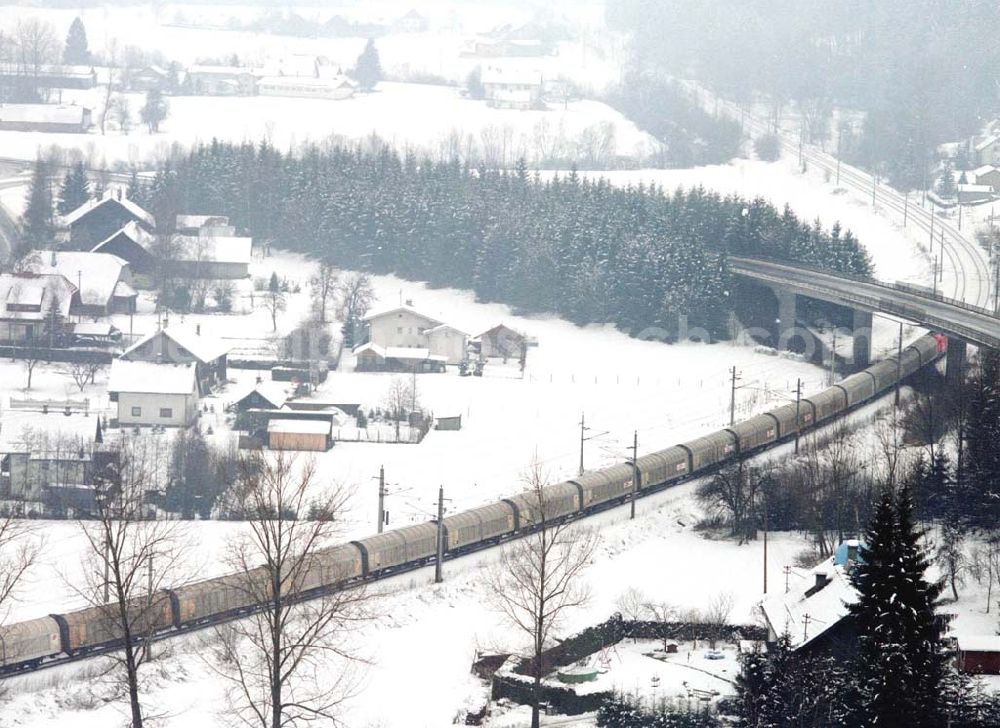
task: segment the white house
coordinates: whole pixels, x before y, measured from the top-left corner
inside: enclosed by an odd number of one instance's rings
[[[198,412],[198,385],[194,363],[180,364],[160,364],[149,362],[117,359],[112,362],[108,388],[112,401],[117,402],[119,424],[123,426],[142,425],[149,426],[154,425],[184,427],[190,426],[196,419]]]
[[[543,87],[543,77],[540,72],[515,69],[504,69],[489,67],[482,71],[481,80],[488,104],[493,107],[525,110],[534,108],[541,103]]]
[[[219,339],[202,335],[199,324],[195,329],[174,326],[161,328],[147,335],[124,351],[120,357],[125,360],[150,362],[165,364],[181,364],[194,363],[201,393],[207,393],[213,386],[224,383],[227,378],[227,357],[230,347]]]
[[[425,331],[426,339],[430,355],[443,357],[448,364],[458,365],[466,356],[466,351],[468,340],[468,334],[448,324],[441,324]]]
[[[427,348],[426,332],[445,323],[415,309],[410,303],[389,310],[368,315],[363,319],[369,326],[369,342],[382,347],[402,347]]]
[[[26,260],[24,268],[32,273],[61,275],[77,287],[78,296],[74,298],[70,313],[74,315],[93,316],[104,316],[113,313],[131,313],[135,311],[137,293],[132,286],[132,276],[129,264],[118,256],[106,253],[74,251],[33,251]]]
[[[197,279],[237,279],[249,277],[249,267],[252,257],[252,238],[247,237],[204,235],[195,236],[187,235],[174,235],[175,258],[165,262],[172,274],[182,278]]]
[[[355,92],[355,85],[345,76],[340,76],[333,78],[322,78],[295,76],[269,76],[260,79],[258,83],[258,93],[263,96],[276,96],[310,98],[330,100],[342,100],[352,97]]]
[[[60,334],[70,313],[70,309],[77,292],[75,287],[62,274],[4,273],[0,275],[0,340],[15,342],[35,340],[47,334]],[[54,331],[50,323],[55,323],[61,331]]]
[[[978,166],[1000,164],[1000,135],[991,135],[976,143],[974,147],[974,161]]]

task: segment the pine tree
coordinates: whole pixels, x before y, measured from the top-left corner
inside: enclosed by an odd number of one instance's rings
[[[927,582],[925,573],[929,563],[912,520],[912,501],[905,487],[898,495],[887,487],[879,498],[861,553],[861,559],[850,577],[858,593],[858,600],[848,608],[857,628],[859,645],[855,669],[862,699],[857,701],[857,724],[877,726],[911,726],[915,728],[942,726],[941,685],[944,668],[944,658],[940,644],[940,625],[934,610],[943,587]]]
[[[147,92],[145,103],[140,110],[140,117],[142,121],[147,127],[150,133],[155,133],[159,131],[159,126],[167,117],[169,110],[169,106],[167,101],[163,96],[162,90],[158,88],[154,87]]]
[[[383,74],[377,49],[373,39],[369,39],[350,74],[364,91],[371,91],[382,78]]]
[[[17,250],[13,251],[15,258],[19,258],[29,250],[49,246],[53,241],[55,230],[53,216],[54,211],[52,195],[48,179],[48,164],[38,157],[35,162],[28,194],[27,206],[21,219],[20,238]]]
[[[58,206],[58,210],[61,215],[66,215],[75,210],[90,199],[90,187],[84,162],[76,162],[66,174],[60,192]]]
[[[91,63],[91,59],[86,32],[82,21],[80,17],[75,17],[71,24],[67,36],[63,56],[63,62],[70,65],[87,65]]]

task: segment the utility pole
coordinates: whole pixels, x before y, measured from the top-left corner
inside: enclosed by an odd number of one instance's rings
[[[932,206],[930,218],[930,249],[933,253],[934,232],[934,228],[935,212],[932,202]]]
[[[768,526],[766,500],[762,492],[763,524],[764,525],[763,546],[763,592],[765,596],[767,593],[767,559],[768,537]]]
[[[444,504],[443,484],[439,489],[437,520],[437,544],[435,572],[435,583],[441,583],[443,580],[442,571],[442,567],[444,547],[443,524]]]
[[[105,605],[109,604],[110,600],[110,555],[111,547],[110,536],[106,535],[104,543],[104,579],[103,600]]]
[[[837,158],[836,173],[836,185],[839,186],[840,180],[841,152],[841,148],[843,132],[843,128],[839,126],[838,131]]]
[[[796,393],[796,419],[795,442],[795,454],[799,454],[799,441],[801,424],[800,413],[802,386],[802,380],[797,378]]]
[[[958,221],[958,229],[961,230],[962,228],[962,216],[963,206],[960,201],[958,205],[959,210]]]
[[[582,476],[584,473],[584,448],[586,427],[585,426],[585,414],[581,412],[580,429],[580,449],[579,462],[578,475]]]
[[[900,405],[901,371],[902,343],[903,333],[903,322],[899,321],[899,330],[897,346],[897,371],[894,402],[896,407]]]
[[[380,466],[380,469],[378,478],[379,482],[378,499],[378,521],[377,532],[382,534],[385,520],[384,504],[385,494],[385,489],[384,466]]]
[[[808,640],[808,626],[811,619],[811,615],[807,613],[803,615],[803,641]]]
[[[836,381],[836,366],[837,344],[837,335],[836,326],[832,330],[832,342],[830,366],[829,382],[831,386]]]
[[[639,481],[638,469],[636,464],[637,456],[637,447],[638,443],[637,434],[637,430],[635,430],[633,440],[633,456],[632,460],[633,468],[633,489],[630,501],[630,519],[635,519],[635,504],[640,484]]]
[[[730,368],[731,380],[731,390],[730,413],[730,420],[729,424],[731,428],[735,423],[735,407],[737,383],[741,378],[735,366]]]
[[[153,581],[153,572],[154,554],[150,553],[147,565],[147,574],[148,584],[147,597],[151,603],[152,600],[154,579]]]
[[[934,256],[933,263],[933,293],[935,297],[937,296],[938,282],[938,258]]]
[[[873,209],[876,202],[876,192],[878,180],[877,173],[873,173],[872,201]]]
[[[791,570],[790,566],[786,565],[783,569],[785,577],[785,593],[788,594],[790,587],[789,583]]]
[[[904,219],[903,224],[904,228],[906,227],[908,218],[908,191],[906,191],[904,195]]]

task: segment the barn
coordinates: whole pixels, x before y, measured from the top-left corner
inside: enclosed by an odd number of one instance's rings
[[[153,236],[143,228],[136,221],[130,221],[94,246],[90,252],[112,254],[127,262],[133,273],[142,274],[148,274],[153,272],[156,262],[151,249],[153,245]]]
[[[986,674],[995,675],[1000,674],[1000,636],[994,635],[973,635],[957,638],[958,656],[958,666],[961,671],[974,674]]]
[[[331,420],[309,419],[270,419],[267,429],[269,448],[276,450],[294,450],[323,452],[332,448],[332,424]]]
[[[78,250],[87,250],[118,254],[116,250],[106,249],[96,250],[95,247],[119,231],[129,223],[133,222],[148,233],[155,231],[155,220],[152,215],[121,193],[115,194],[109,191],[102,198],[89,200],[77,208],[61,218],[61,226],[69,229],[71,248]],[[127,256],[120,256],[128,262],[133,263]]]

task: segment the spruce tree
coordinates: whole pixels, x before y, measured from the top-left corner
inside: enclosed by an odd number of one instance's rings
[[[143,106],[140,110],[140,117],[150,133],[155,133],[159,131],[159,126],[167,117],[169,110],[169,105],[162,92],[159,88],[152,88],[147,93],[145,102]]]
[[[91,59],[86,32],[82,21],[79,17],[75,17],[71,24],[67,36],[63,56],[63,62],[70,65],[87,65],[91,63]]]
[[[378,52],[373,39],[369,39],[350,74],[364,91],[371,91],[381,79],[383,75]]]
[[[53,216],[54,212],[52,195],[48,179],[48,165],[40,158],[36,158],[29,189],[26,209],[21,218],[20,237],[17,250],[13,251],[15,258],[19,258],[29,250],[48,246],[52,244],[55,230]]]
[[[67,215],[88,201],[90,197],[90,187],[85,167],[83,162],[76,162],[66,173],[60,192],[58,206],[58,210],[61,215]]]
[[[856,724],[868,726],[896,726],[912,728],[931,728],[942,725],[941,686],[945,660],[940,645],[940,625],[934,610],[943,587],[927,581],[925,574],[929,562],[920,541],[922,534],[913,526],[911,497],[905,487],[898,495],[887,487],[880,496],[861,551],[861,559],[850,577],[859,597],[848,609],[857,627],[859,645],[855,673],[861,698],[857,703]]]

